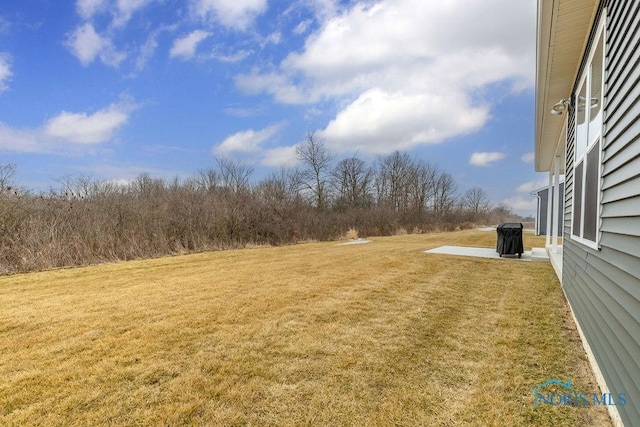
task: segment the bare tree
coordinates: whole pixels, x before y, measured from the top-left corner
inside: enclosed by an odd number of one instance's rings
[[[16,173],[16,166],[13,164],[0,164],[0,193],[4,191],[8,191],[12,189],[14,185],[13,181]]]
[[[490,219],[492,223],[496,224],[513,221],[516,216],[512,211],[510,206],[505,203],[501,203],[493,208],[490,212]]]
[[[421,215],[424,209],[428,207],[429,200],[433,198],[436,184],[435,184],[438,172],[435,167],[427,163],[419,161],[415,161],[411,169],[410,176],[408,183],[408,192],[410,199],[411,206],[418,215]]]
[[[378,159],[376,179],[376,187],[378,203],[384,205],[391,207],[394,211],[402,211],[406,210],[409,204],[409,188],[413,173],[415,170],[415,164],[412,158],[406,153],[397,151],[385,157]]]
[[[104,186],[104,183],[102,183],[89,174],[81,174],[76,176],[66,175],[55,180],[61,188],[57,189],[51,188],[50,192],[64,198],[71,199],[87,199],[100,193],[100,188]]]
[[[341,160],[334,168],[333,158],[311,132],[305,143],[296,150],[302,165],[299,169],[280,169],[258,183],[251,182],[253,167],[222,158],[215,166],[188,179],[163,179],[144,174],[125,184],[109,181],[101,182],[84,175],[63,177],[50,193],[32,194],[26,191],[14,192],[15,165],[0,165],[0,273],[93,263],[108,260],[139,258],[186,251],[236,247],[251,243],[287,244],[304,239],[334,239],[352,226],[365,234],[392,234],[401,227],[408,230],[423,229],[435,220],[454,228],[456,221],[469,221],[468,209],[483,211],[486,207],[486,194],[478,188],[456,201],[456,185],[452,176],[406,153],[396,152],[378,159],[373,167],[355,156]],[[497,206],[485,216],[500,221],[513,217],[506,206]],[[338,203],[330,204],[334,192]],[[454,211],[460,205],[463,216]],[[431,215],[431,208],[439,215]]]
[[[200,170],[197,175],[193,179],[197,188],[205,191],[210,192],[220,186],[221,179],[217,171],[211,168],[204,170]]]
[[[456,203],[456,198],[455,194],[457,186],[453,177],[448,172],[440,172],[435,180],[433,204],[434,210],[438,215],[446,215]]]
[[[466,191],[463,197],[462,202],[465,208],[466,209],[475,215],[483,214],[487,212],[491,209],[491,204],[489,199],[486,193],[482,188],[478,187],[474,187]]]
[[[244,192],[250,190],[250,180],[254,170],[251,166],[230,159],[218,158],[217,157],[216,162],[220,171],[220,175],[223,186],[231,189],[236,193]]]
[[[365,207],[371,205],[371,186],[373,179],[374,173],[373,169],[367,166],[364,161],[354,156],[342,160],[337,164],[332,173],[332,182],[337,194],[337,202],[338,206],[351,207]]]
[[[311,193],[315,202],[315,206],[320,210],[325,210],[328,199],[328,190],[327,185],[330,175],[331,167],[334,157],[326,149],[323,143],[314,137],[314,133],[308,132],[306,144],[296,147],[296,153],[298,160],[302,162],[303,168],[301,171],[301,183],[303,188]]]
[[[277,171],[273,172],[256,186],[257,193],[262,200],[271,203],[291,203],[295,201],[298,196],[298,190],[300,186],[300,172],[296,169],[289,169],[281,168]]]
[[[149,200],[156,198],[160,198],[166,187],[164,180],[160,178],[153,178],[148,173],[144,172],[131,182],[130,188],[135,195],[141,198]]]

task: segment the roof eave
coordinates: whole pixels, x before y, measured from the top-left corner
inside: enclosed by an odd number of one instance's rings
[[[536,77],[536,87],[535,156],[534,166],[537,172],[547,172],[552,168],[554,155],[565,147],[558,147],[565,120],[565,115],[557,116],[549,114],[552,108],[561,99],[569,98],[579,70],[580,64],[597,9],[599,0],[538,0]],[[562,64],[557,64],[561,58]]]

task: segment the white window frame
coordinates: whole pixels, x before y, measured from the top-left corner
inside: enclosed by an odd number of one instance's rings
[[[580,234],[574,234],[574,213],[576,198],[574,192],[571,218],[571,239],[591,248],[599,250],[601,218],[602,154],[604,145],[603,134],[604,123],[601,123],[597,137],[589,134],[591,117],[589,108],[585,105],[585,121],[587,129],[586,142],[586,147],[580,157],[576,157],[578,145],[578,121],[576,116],[575,124],[574,158],[573,171],[574,191],[576,180],[581,178],[580,217]],[[604,120],[605,92],[606,48],[606,33],[605,29],[606,17],[606,10],[604,10],[598,26],[594,42],[589,53],[587,64],[580,78],[574,97],[577,111],[579,101],[579,94],[584,85],[586,85],[586,100],[591,100],[591,67],[600,39],[602,39],[602,61],[603,66],[601,80],[602,105],[601,106],[602,116]],[[595,242],[583,237],[585,233],[585,200],[587,192],[586,182],[587,178],[587,156],[599,143],[596,198],[596,219]],[[576,167],[582,162],[582,177],[576,177]]]

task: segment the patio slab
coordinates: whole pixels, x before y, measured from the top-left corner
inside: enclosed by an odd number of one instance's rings
[[[526,261],[549,261],[548,255],[545,249],[539,248],[534,248],[530,251],[525,251],[519,259],[517,255],[503,255],[501,258],[494,248],[471,247],[455,246],[442,246],[425,251],[425,253],[431,253],[451,255],[487,258]]]
[[[336,244],[336,246],[353,245],[370,243],[372,241],[361,238],[356,238],[358,239],[352,239],[349,241],[344,243]]]

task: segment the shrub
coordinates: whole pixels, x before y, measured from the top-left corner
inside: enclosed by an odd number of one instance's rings
[[[358,232],[355,228],[351,227],[344,235],[343,238],[345,239],[354,240],[358,238],[359,236]]]

